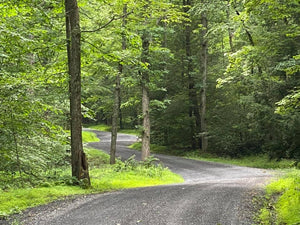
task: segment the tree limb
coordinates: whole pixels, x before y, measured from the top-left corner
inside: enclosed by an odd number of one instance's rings
[[[80,32],[85,33],[91,33],[100,31],[100,30],[105,28],[110,25],[113,21],[117,20],[122,19],[133,13],[133,11],[131,11],[124,15],[124,13],[122,16],[118,16],[114,15],[110,20],[101,26],[96,29],[92,30],[83,30]]]

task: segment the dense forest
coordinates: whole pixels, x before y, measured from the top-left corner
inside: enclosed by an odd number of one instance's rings
[[[300,161],[300,4],[298,0],[197,0],[144,0],[140,1],[126,0],[79,0],[80,26],[74,28],[80,31],[81,71],[81,106],[83,123],[104,123],[115,127],[140,129],[145,157],[149,154],[150,143],[184,151],[199,150],[199,154],[207,151],[220,156],[237,157],[254,154],[266,154],[271,159],[291,158]],[[69,95],[72,91],[69,75],[66,30],[66,11],[64,2],[60,0],[2,0],[0,4],[0,104],[0,175],[12,179],[17,173],[38,176],[42,172],[68,163],[70,144],[66,130],[70,130],[70,106]]]

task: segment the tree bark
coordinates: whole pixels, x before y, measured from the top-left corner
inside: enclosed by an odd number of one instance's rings
[[[149,53],[150,39],[150,35],[148,31],[144,30],[142,36],[142,51],[141,60],[145,67],[147,67],[147,68],[143,68],[143,70],[141,74],[142,76],[141,82],[142,90],[142,104],[143,122],[142,143],[142,155],[141,159],[144,160],[150,155],[150,125],[149,104],[149,87],[148,85],[150,81],[148,67],[149,65]]]
[[[122,66],[123,65],[119,64],[119,73],[116,77],[115,85],[115,96],[113,112],[112,121],[111,141],[110,156],[110,164],[115,164],[116,143],[117,139],[118,118],[119,116],[119,105],[120,87],[120,75],[122,72]]]
[[[71,154],[72,176],[76,177],[79,181],[85,179],[86,184],[90,185],[90,180],[89,175],[88,166],[85,154],[83,151],[82,138],[82,126],[81,103],[81,44],[80,42],[81,36],[79,18],[79,11],[76,0],[65,0],[66,26],[67,50],[68,55],[69,83],[70,105],[70,110],[71,142]]]
[[[206,118],[206,98],[207,78],[207,68],[208,48],[208,44],[206,36],[207,35],[208,23],[206,13],[202,13],[202,17],[201,22],[203,27],[202,34],[202,47],[201,51],[202,65],[202,81],[201,102],[201,135],[202,145],[201,147],[202,151],[206,152],[207,151],[208,143],[207,134],[206,121],[205,116]]]

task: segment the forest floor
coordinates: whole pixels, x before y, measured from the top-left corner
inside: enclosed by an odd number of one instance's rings
[[[23,219],[22,224],[63,224],[68,225],[83,224],[120,225],[141,224],[168,224],[172,225],[179,224],[184,224],[188,225],[195,224],[200,225],[233,224],[254,224],[253,218],[255,209],[253,207],[253,196],[256,196],[263,191],[263,186],[272,176],[272,172],[268,170],[228,165],[217,163],[197,161],[173,156],[159,155],[156,156],[166,166],[174,172],[180,174],[185,180],[184,184],[157,186],[153,187],[130,189],[103,194],[91,195],[70,200],[56,202],[45,206],[39,207],[29,210],[23,214]],[[129,145],[136,141],[136,136],[123,134],[118,134],[117,156],[126,159],[135,154],[138,160],[140,157],[140,152],[128,148]],[[106,132],[94,131],[102,142],[90,143],[88,146],[106,151],[109,151],[110,143],[110,133]]]

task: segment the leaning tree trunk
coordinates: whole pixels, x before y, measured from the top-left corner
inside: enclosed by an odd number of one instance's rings
[[[87,161],[84,151],[83,153],[82,136],[82,126],[81,103],[81,48],[80,44],[81,34],[79,20],[79,11],[76,0],[65,0],[66,24],[67,50],[68,55],[69,83],[70,105],[70,115],[71,117],[70,121],[71,129],[71,152],[72,176],[76,177],[79,180],[85,180],[86,184],[90,185],[90,181]]]
[[[208,26],[207,25],[207,20],[206,13],[202,13],[202,24],[203,28],[202,33],[202,47],[201,51],[202,67],[202,82],[201,101],[201,134],[202,144],[201,148],[203,152],[207,151],[208,143],[207,135],[206,120],[206,98],[207,78],[207,65],[208,49],[207,36],[206,38]]]

